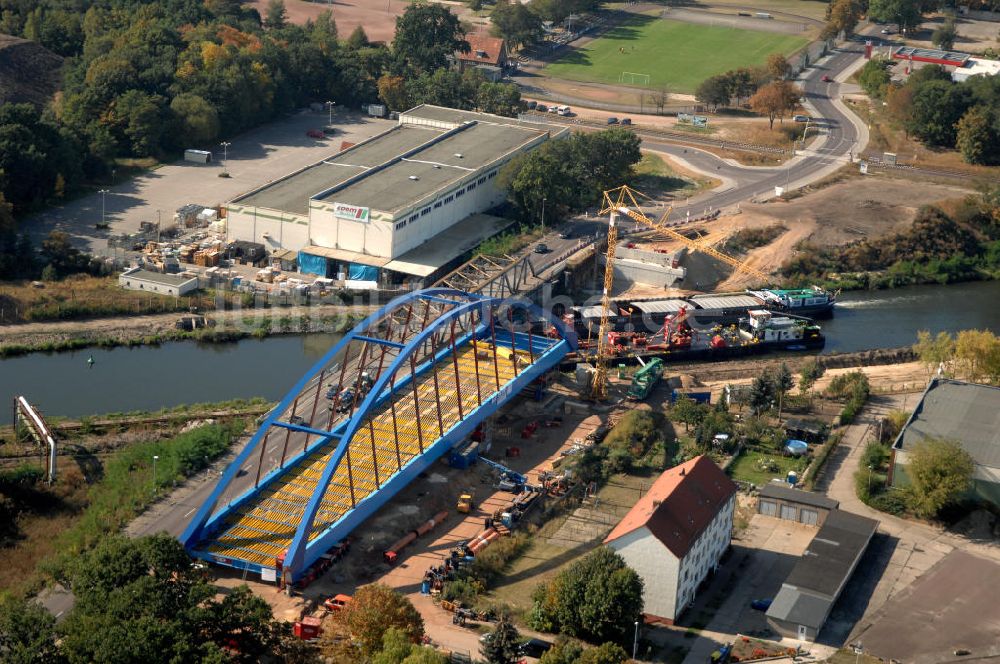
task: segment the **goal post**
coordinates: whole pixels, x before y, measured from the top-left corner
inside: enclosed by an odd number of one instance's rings
[[[620,75],[619,79],[619,83],[627,85],[638,85],[648,87],[650,80],[650,75],[647,74],[623,71]]]

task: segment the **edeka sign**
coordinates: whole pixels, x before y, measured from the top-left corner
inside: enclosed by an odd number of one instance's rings
[[[366,207],[361,207],[338,203],[334,203],[334,214],[336,218],[356,221],[366,223],[369,221],[369,217],[370,209]]]

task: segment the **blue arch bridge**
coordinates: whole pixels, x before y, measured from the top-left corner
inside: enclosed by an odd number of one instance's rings
[[[361,322],[323,357],[266,417],[243,451],[227,469],[180,539],[194,557],[294,583],[302,579],[312,564],[445,453],[466,439],[481,423],[576,348],[576,335],[557,319],[526,301],[507,300],[445,288],[430,288],[397,298]]]

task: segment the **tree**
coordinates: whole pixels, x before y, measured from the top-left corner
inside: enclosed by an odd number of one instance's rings
[[[540,664],[576,664],[579,660],[584,650],[579,642],[573,639],[560,635],[550,649],[543,654],[540,660]]]
[[[508,117],[517,117],[523,106],[518,86],[511,83],[504,83],[484,82],[479,87],[476,97],[476,105],[480,111]]]
[[[414,3],[407,6],[402,16],[396,18],[396,29],[392,46],[394,52],[400,60],[419,72],[430,72],[446,67],[449,56],[457,52],[469,53],[470,47],[464,37],[464,31],[458,19],[447,7],[437,4]]]
[[[783,403],[783,397],[794,385],[794,381],[791,372],[786,363],[782,362],[779,368],[773,375],[771,382],[774,389],[778,394],[778,419],[780,422]]]
[[[347,47],[353,50],[357,50],[369,46],[369,39],[362,25],[359,24],[350,34],[346,42]]]
[[[827,21],[822,36],[827,39],[837,36],[842,32],[846,35],[852,34],[859,21],[864,9],[862,0],[834,0],[828,5],[826,17]]]
[[[520,636],[516,627],[506,613],[502,613],[495,628],[483,638],[480,648],[480,653],[489,664],[513,664],[520,659],[520,651],[519,644]]]
[[[911,117],[909,126],[910,132],[915,136],[934,146],[950,147],[955,145],[957,131],[956,126],[968,107],[968,92],[966,88],[953,83],[940,80],[933,80],[918,85],[914,91]]]
[[[868,17],[877,21],[895,23],[900,32],[917,27],[921,20],[921,9],[918,3],[913,0],[870,0],[868,10]]]
[[[706,79],[697,87],[695,95],[697,100],[715,108],[728,105],[731,99],[729,78],[725,75],[716,75]]]
[[[932,518],[938,515],[943,508],[961,499],[971,486],[974,464],[970,455],[956,442],[940,439],[928,438],[914,445],[908,456],[905,472],[911,483],[912,499],[911,507],[917,515],[927,518]]]
[[[607,547],[600,547],[561,572],[551,581],[539,585],[534,592],[530,620],[533,627],[596,641],[624,641],[641,615],[643,606],[642,593],[644,585],[636,572],[627,567],[623,558]]]
[[[395,627],[390,627],[383,635],[381,651],[372,658],[372,664],[443,664],[447,661],[446,657],[431,648],[427,648],[414,643],[406,632]]]
[[[804,394],[812,389],[818,379],[822,377],[825,373],[825,367],[817,359],[811,359],[804,364],[800,370],[799,390],[801,394]]]
[[[600,646],[587,649],[584,651],[579,659],[579,664],[622,664],[629,659],[629,655],[621,646],[616,643],[606,642]]]
[[[287,11],[283,0],[268,0],[265,12],[265,17],[264,24],[270,30],[277,30],[285,27],[287,20]]]
[[[949,17],[932,33],[931,42],[938,48],[944,50],[952,50],[958,35],[955,20]]]
[[[665,86],[661,86],[649,93],[651,103],[654,105],[658,114],[663,114],[669,100],[669,89]]]
[[[186,93],[177,96],[171,101],[170,108],[178,128],[177,138],[180,146],[188,146],[204,145],[215,140],[219,134],[219,120],[217,110],[203,98],[197,95]]]
[[[380,584],[371,584],[358,589],[353,598],[352,602],[338,612],[337,618],[349,631],[353,639],[359,643],[363,652],[369,656],[378,651],[382,644],[383,638],[388,629],[394,627],[406,634],[412,641],[418,641],[424,634],[423,619],[407,598],[395,590]]]
[[[686,433],[692,425],[696,425],[704,419],[706,413],[706,409],[692,399],[682,394],[677,399],[671,407],[670,415],[672,420],[684,423]]]
[[[504,38],[512,48],[535,43],[544,34],[541,18],[527,6],[519,2],[498,2],[491,13],[491,21],[493,25],[493,31],[496,35]]]
[[[405,79],[401,76],[392,76],[387,74],[379,78],[377,85],[379,97],[391,110],[400,111],[406,110],[413,107]]]
[[[773,401],[773,388],[769,376],[765,375],[759,375],[752,382],[748,396],[748,404],[755,415],[759,418],[762,413],[768,409]]]
[[[783,118],[785,113],[794,109],[799,103],[801,96],[797,87],[786,81],[776,81],[760,88],[749,100],[752,110],[757,113],[768,117],[770,129],[773,129],[773,123],[776,117]]]
[[[44,607],[32,601],[17,598],[4,593],[0,598],[0,656],[6,664],[45,664],[61,662],[63,659],[56,646],[55,619]]]
[[[996,161],[998,157],[997,153],[1000,148],[1000,143],[995,128],[998,116],[982,106],[974,106],[964,113],[957,125],[956,138],[956,146],[965,161],[971,164],[988,164]]]
[[[979,382],[984,380],[994,383],[1000,379],[1000,339],[989,330],[964,330],[959,332],[955,341],[954,356],[963,373],[970,381]]]
[[[889,61],[878,58],[874,58],[865,63],[858,75],[859,83],[866,94],[873,99],[882,99],[885,95],[891,79],[888,69],[891,64]]]
[[[51,231],[42,242],[41,251],[43,262],[52,267],[57,277],[61,278],[71,274],[85,271],[89,263],[89,258],[72,246],[66,233],[59,231]]]
[[[791,72],[791,65],[782,53],[772,53],[767,57],[766,69],[768,73],[772,78],[781,80],[787,78]]]

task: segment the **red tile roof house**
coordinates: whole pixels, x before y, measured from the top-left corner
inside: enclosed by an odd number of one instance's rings
[[[664,472],[603,542],[620,554],[629,566],[642,577],[645,618],[647,622],[673,624],[693,599],[697,588],[709,572],[717,568],[719,560],[730,544],[737,487],[709,457],[700,456]]]
[[[470,66],[481,68],[489,79],[496,81],[500,79],[508,62],[508,56],[506,44],[504,39],[482,35],[467,35],[466,40],[470,46],[469,53],[457,52],[453,55],[461,71]]]

